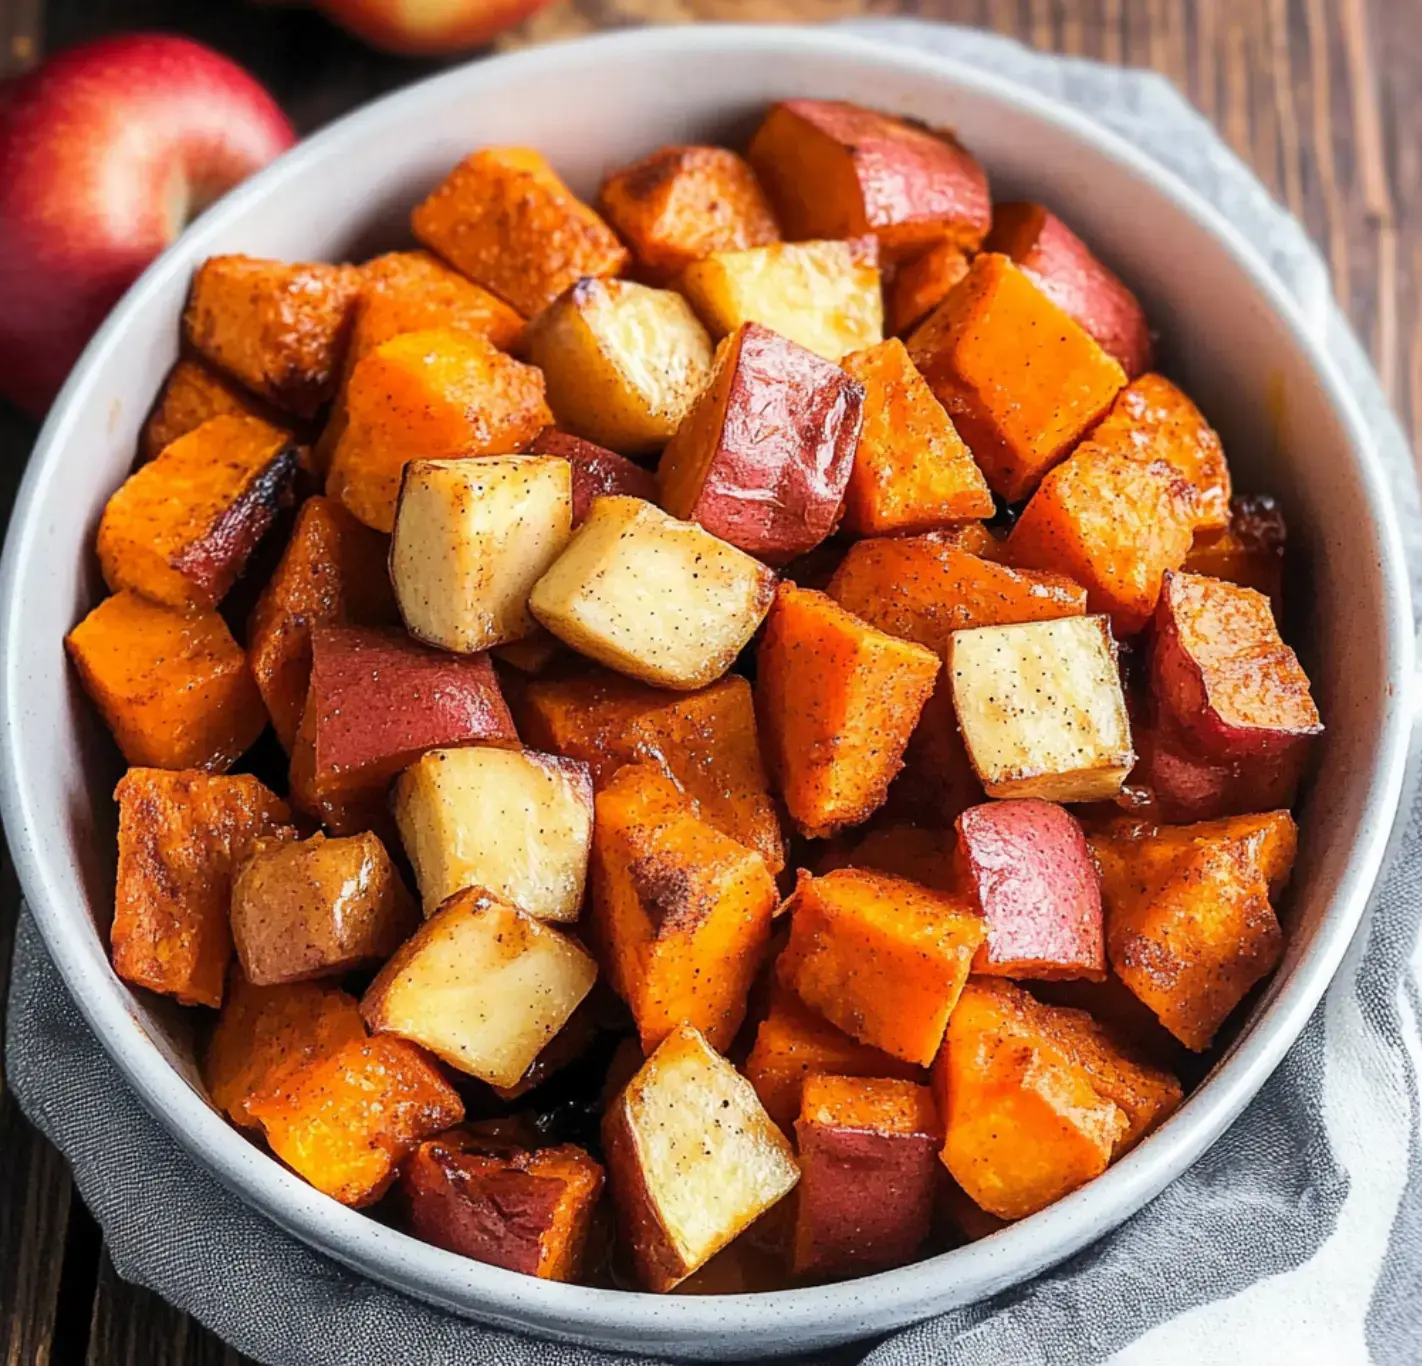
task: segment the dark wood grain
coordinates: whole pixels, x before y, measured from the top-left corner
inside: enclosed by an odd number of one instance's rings
[[[1336,292],[1369,348],[1415,443],[1422,438],[1422,31],[1416,0],[560,0],[498,43],[507,48],[618,26],[756,18],[770,21],[825,20],[857,14],[912,14],[988,27],[1041,48],[1155,68],[1182,88],[1276,196],[1301,218],[1330,261]],[[12,1101],[0,1091],[0,1366],[87,1360],[90,1366],[236,1366],[243,1360],[196,1323],[116,1276],[56,1154],[20,1118]],[[305,10],[215,0],[0,0],[0,76],[22,70],[47,49],[110,32],[145,27],[184,32],[226,51],[260,75],[305,132],[371,97],[437,69],[439,64],[375,54]],[[29,423],[0,409],[0,454],[12,472],[34,435]],[[13,926],[13,873],[0,864],[0,1006]]]

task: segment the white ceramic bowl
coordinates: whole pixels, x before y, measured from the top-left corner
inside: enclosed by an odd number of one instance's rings
[[[1254,1094],[1301,1029],[1339,962],[1377,875],[1402,785],[1413,641],[1401,551],[1377,459],[1353,404],[1292,303],[1247,245],[1182,184],[1079,115],[978,70],[820,30],[723,27],[639,31],[521,53],[462,68],[375,103],[307,141],[209,212],[133,288],[92,343],[54,408],[28,470],[5,547],[0,624],[4,818],[24,890],[54,958],[91,1025],[146,1103],[194,1157],[242,1197],[309,1244],[387,1284],[481,1320],[615,1348],[722,1358],[812,1348],[880,1331],[977,1299],[1031,1276],[1118,1224],[1197,1158]],[[954,126],[987,167],[998,195],[1029,195],[1056,207],[1136,289],[1165,337],[1167,364],[1221,429],[1240,488],[1278,493],[1292,527],[1301,648],[1329,728],[1305,810],[1285,960],[1245,1029],[1208,1079],[1157,1134],[1079,1193],[987,1240],[896,1271],[836,1286],[738,1298],[655,1297],[545,1283],[454,1256],[406,1237],[327,1200],[249,1144],[209,1107],[195,1078],[186,1023],[163,1002],[130,993],[109,968],[105,930],[112,893],[116,754],[66,666],[60,636],[102,592],[90,546],[102,504],[127,473],[142,416],[175,354],[180,310],[193,266],[215,251],[330,260],[398,240],[407,209],[474,145],[515,142],[541,147],[579,192],[592,193],[602,173],[668,141],[740,139],[769,100],[792,96],[839,96]]]

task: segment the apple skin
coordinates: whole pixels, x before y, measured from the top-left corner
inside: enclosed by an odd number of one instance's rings
[[[138,274],[175,239],[195,212],[272,160],[295,142],[294,130],[269,94],[238,65],[193,41],[160,34],[135,34],[89,42],[61,53],[6,87],[0,102],[0,333],[0,392],[32,415],[42,415],[96,327]]]
[[[548,5],[552,0],[316,0],[315,9],[371,45],[397,54],[433,56],[458,52],[484,45],[504,30]]]

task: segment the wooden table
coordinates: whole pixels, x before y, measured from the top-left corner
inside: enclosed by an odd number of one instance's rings
[[[1301,217],[1332,263],[1335,285],[1416,442],[1422,431],[1422,38],[1415,0],[562,0],[503,41],[513,45],[626,24],[714,19],[825,19],[861,13],[922,15],[990,27],[1043,48],[1158,69],[1184,90],[1279,198]],[[6,1366],[77,1362],[180,1366],[243,1360],[194,1321],[117,1279],[103,1251],[101,1235],[73,1193],[64,1162],[22,1119],[12,1099],[0,1089],[0,1363]],[[302,10],[260,8],[227,0],[0,0],[0,75],[21,70],[55,47],[114,30],[153,26],[188,33],[234,55],[269,84],[304,132],[370,97],[423,75],[438,65],[376,55]],[[0,404],[0,446],[12,468],[0,473],[0,494],[8,494],[34,429]],[[16,890],[8,860],[0,868],[0,1009],[5,999]]]

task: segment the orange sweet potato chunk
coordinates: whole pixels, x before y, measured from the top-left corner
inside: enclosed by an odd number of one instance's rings
[[[886,301],[886,329],[891,335],[905,336],[934,310],[969,270],[969,260],[961,248],[951,241],[945,239],[898,266],[888,287]]]
[[[591,869],[592,905],[589,932],[612,985],[630,1006],[646,1053],[650,1054],[678,1024],[692,1024],[718,1051],[728,1048],[743,1018],[750,987],[768,939],[771,918],[780,897],[762,856],[719,832],[695,814],[675,784],[649,765],[625,766],[597,796]]]
[[[975,259],[967,275],[907,341],[910,356],[948,412],[995,492],[1014,503],[1029,495],[1049,469],[1067,455],[1084,433],[1103,416],[1127,379],[1120,366],[1084,329],[1048,298],[1005,256],[986,252]]]
[[[802,872],[793,900],[790,939],[778,962],[779,978],[807,1004],[859,1040],[902,1060],[925,1066],[932,1062],[983,935],[983,925],[964,897],[930,890],[899,878],[868,870],[844,869],[816,878]]]
[[[134,767],[119,783],[114,795],[119,807],[119,854],[111,946],[114,969],[123,980],[175,997],[184,1004],[220,1006],[232,945],[228,920],[232,866],[253,839],[270,833],[290,816],[286,805],[255,778],[247,775],[214,776],[194,771],[173,772]]]
[[[725,148],[706,146],[667,146],[609,176],[601,187],[597,207],[630,248],[638,268],[653,283],[668,282],[686,266],[718,251],[739,251],[780,241],[778,226],[752,169],[740,156]]]
[[[955,865],[952,835],[944,830],[895,823],[878,826],[857,843],[817,860],[814,870],[819,876],[838,868],[868,868],[910,880],[928,888],[947,892],[961,890]]]
[[[282,409],[309,419],[332,397],[340,371],[353,305],[360,286],[360,272],[352,266],[272,261],[237,255],[211,257],[196,271],[183,320],[184,339],[211,364]]]
[[[180,609],[208,609],[220,602],[242,571],[250,555],[270,527],[286,497],[297,470],[298,453],[288,433],[255,418],[226,416],[213,418],[167,447],[157,458],[139,468],[108,500],[97,532],[97,551],[105,581],[113,591],[131,589],[157,602]]]
[[[885,810],[891,817],[949,828],[963,811],[987,799],[970,759],[958,727],[951,677],[946,671],[939,678],[919,718],[904,754],[904,768],[891,785]]]
[[[374,348],[354,366],[344,393],[338,433],[334,441],[326,491],[365,524],[388,534],[392,529],[403,466],[410,460],[518,453],[553,419],[545,400],[542,373],[501,353],[485,337],[437,329],[400,335]]]
[[[499,296],[525,317],[532,318],[581,277],[615,276],[626,268],[630,256],[606,223],[590,208],[575,198],[540,153],[526,148],[492,147],[470,154],[413,212],[411,222],[415,237],[466,276]]]
[[[130,766],[223,772],[254,743],[266,726],[266,714],[243,652],[216,611],[187,614],[158,605],[127,591],[108,597],[69,632],[65,643],[84,685],[114,736]]]
[[[866,350],[852,353],[841,361],[841,367],[864,386],[863,422],[845,497],[844,530],[865,536],[927,531],[951,523],[992,516],[995,507],[987,483],[944,409],[913,365],[902,342],[892,338]]]
[[[319,1190],[346,1205],[359,1208],[376,1202],[394,1180],[400,1165],[422,1141],[460,1122],[464,1116],[463,1102],[425,1053],[404,1039],[385,1035],[350,1040],[290,1073],[284,1073],[248,1099],[248,1114],[261,1128],[274,1154]]]
[[[140,464],[153,459],[170,444],[214,417],[224,416],[251,417],[274,421],[270,407],[232,382],[200,359],[185,357],[175,363],[167,376],[140,434],[138,452]]]
[[[1086,587],[1090,612],[1110,615],[1117,637],[1141,632],[1154,613],[1166,572],[1180,568],[1192,543],[1196,504],[1193,486],[1163,460],[1145,463],[1089,442],[1046,477],[1009,534],[1006,552],[1013,565],[1065,574]]]
[[[1283,570],[1287,531],[1283,513],[1272,498],[1265,496],[1235,497],[1230,504],[1227,528],[1211,532],[1198,530],[1182,569],[1189,573],[1206,575],[1254,589],[1269,597],[1276,621],[1283,618]]]
[[[890,782],[902,766],[902,756],[939,671],[939,658],[923,646],[886,634],[849,613],[824,594],[781,583],[757,655],[756,702],[768,765],[792,818],[804,834],[817,838],[863,821],[884,802]]]

